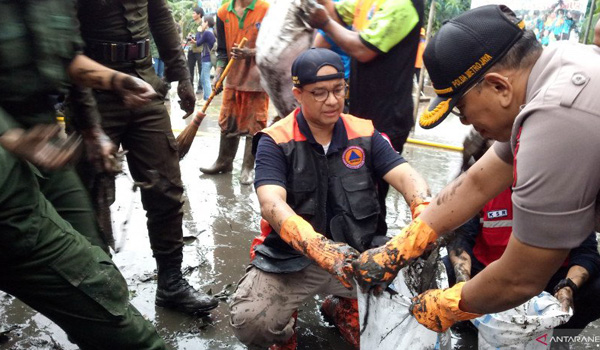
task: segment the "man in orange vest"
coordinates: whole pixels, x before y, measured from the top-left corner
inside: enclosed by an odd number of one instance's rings
[[[233,58],[237,60],[230,70],[224,85],[222,106],[220,111],[219,122],[221,133],[218,158],[212,166],[199,168],[205,174],[215,174],[231,172],[233,168],[233,163],[239,143],[240,136],[246,136],[246,143],[239,183],[246,185],[252,184],[254,179],[253,171],[254,163],[254,157],[251,151],[252,147],[252,136],[265,127],[268,115],[268,96],[260,84],[260,77],[255,58],[256,52],[255,44],[262,21],[269,7],[268,3],[263,0],[236,0],[222,5],[217,12],[217,65],[215,73],[215,82],[219,79],[229,59]],[[246,46],[242,48],[237,46],[244,37],[248,39]]]
[[[255,185],[262,212],[261,235],[255,239],[251,251],[252,260],[232,299],[231,306],[231,324],[237,337],[245,344],[260,347],[277,343],[272,349],[295,349],[294,314],[302,303],[316,294],[331,294],[356,300],[356,293],[350,280],[351,262],[361,251],[386,243],[384,219],[378,200],[377,180],[382,179],[401,192],[416,216],[424,206],[424,199],[430,194],[425,181],[391,146],[388,140],[375,129],[371,121],[342,114],[346,89],[343,64],[339,56],[329,49],[315,48],[302,53],[292,65],[293,93],[301,107],[285,118],[259,133],[255,139],[256,153],[256,178]],[[358,346],[358,327],[346,334]],[[354,325],[358,325],[356,317],[356,302],[354,306]]]

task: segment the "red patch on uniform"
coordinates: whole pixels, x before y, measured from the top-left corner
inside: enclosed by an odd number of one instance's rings
[[[354,169],[358,169],[362,167],[365,163],[365,152],[361,147],[357,146],[351,146],[344,151],[342,155],[342,159],[347,168]]]

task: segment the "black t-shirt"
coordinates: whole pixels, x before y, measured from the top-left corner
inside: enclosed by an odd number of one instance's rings
[[[401,150],[404,142],[414,124],[413,115],[413,99],[412,95],[414,67],[420,38],[421,20],[423,16],[423,2],[418,0],[412,0],[413,5],[419,16],[419,22],[406,37],[385,53],[367,41],[361,36],[361,40],[366,46],[379,53],[377,57],[367,63],[362,63],[353,58],[351,64],[349,88],[349,113],[354,116],[372,120],[376,129],[388,135],[397,150]]]

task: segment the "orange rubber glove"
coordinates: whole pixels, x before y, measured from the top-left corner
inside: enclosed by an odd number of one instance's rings
[[[393,281],[399,270],[410,260],[420,256],[431,243],[436,241],[438,234],[419,218],[416,218],[396,236],[381,247],[370,249],[362,253],[358,259],[352,263],[355,277],[358,283],[364,291],[368,291],[372,287],[380,285],[386,286]]]
[[[427,201],[419,201],[421,202],[412,201],[410,205],[410,209],[412,216],[412,220],[416,219],[429,204],[431,202]]]
[[[466,282],[461,282],[448,289],[435,289],[429,290],[413,298],[409,311],[417,320],[421,324],[427,328],[436,332],[444,332],[455,323],[459,321],[474,319],[482,315],[462,311],[459,307],[462,289]]]
[[[313,227],[305,220],[298,215],[294,215],[285,220],[281,226],[280,237],[294,248],[317,263],[319,266],[333,275],[348,289],[352,289],[352,285],[350,281],[352,274],[352,267],[351,262],[359,256],[359,252],[347,244],[335,242],[314,231]]]

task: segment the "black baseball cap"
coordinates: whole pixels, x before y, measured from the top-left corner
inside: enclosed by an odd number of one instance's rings
[[[293,83],[295,87],[300,87],[304,85],[322,81],[344,78],[344,66],[340,56],[336,53],[328,49],[322,48],[311,48],[298,56],[293,63],[291,70]],[[337,70],[337,73],[321,76],[317,76],[317,72],[324,66],[331,66]]]
[[[424,62],[437,96],[431,102],[419,119],[420,126],[426,129],[433,128],[442,122],[452,110],[458,101],[469,88],[482,79],[486,72],[507,53],[512,46],[522,37],[525,26],[523,20],[515,20],[516,16],[512,10],[503,5],[486,5],[468,11],[444,23],[438,32],[427,45],[423,57]],[[507,15],[514,16],[510,19]]]

